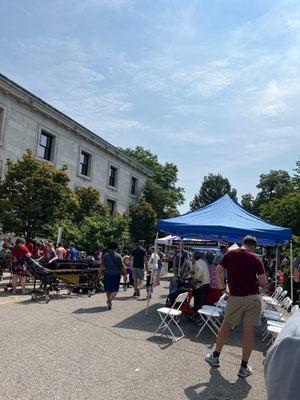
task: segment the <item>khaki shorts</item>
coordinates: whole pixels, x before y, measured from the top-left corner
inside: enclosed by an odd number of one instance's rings
[[[229,296],[225,312],[224,322],[234,325],[259,326],[261,323],[261,301],[259,295],[250,295],[248,296]]]
[[[132,268],[132,275],[134,280],[140,280],[140,281],[144,280],[144,268]]]

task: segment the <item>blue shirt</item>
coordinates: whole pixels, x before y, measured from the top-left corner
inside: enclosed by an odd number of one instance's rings
[[[121,270],[123,263],[121,255],[117,253],[109,252],[104,255],[103,262],[103,264],[105,268],[105,274],[112,275],[119,275],[121,274]]]
[[[77,260],[78,252],[79,251],[75,248],[71,248],[70,253],[70,259],[73,260]]]

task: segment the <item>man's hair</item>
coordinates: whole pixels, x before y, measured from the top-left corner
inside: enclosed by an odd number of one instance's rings
[[[73,247],[75,247],[75,243],[73,242],[71,242],[70,246]]]
[[[138,242],[138,246],[144,246],[144,240],[139,240]]]
[[[117,250],[119,246],[117,242],[111,242],[108,247],[110,251],[111,250]]]
[[[24,244],[24,243],[23,239],[19,238],[18,238],[15,243],[17,245],[22,244],[20,245]]]
[[[62,245],[62,243],[60,242],[56,245],[59,247],[63,246]]]
[[[243,241],[243,245],[245,245],[251,247],[257,247],[258,243],[256,238],[254,236],[248,235],[245,237],[244,237]]]

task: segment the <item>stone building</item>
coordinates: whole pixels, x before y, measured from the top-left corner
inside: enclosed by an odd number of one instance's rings
[[[149,170],[121,152],[115,147],[27,90],[0,74],[0,178],[6,174],[6,158],[15,160],[23,155],[27,149],[31,149],[36,157],[51,163],[58,167],[67,164],[73,188],[92,186],[99,190],[101,201],[107,204],[112,214],[116,212],[127,213],[130,207],[135,204],[140,196],[144,184],[150,172]]]

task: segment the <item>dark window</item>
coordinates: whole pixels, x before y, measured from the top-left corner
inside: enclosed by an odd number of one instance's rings
[[[47,133],[46,133],[43,131],[42,130],[40,137],[39,147],[38,154],[39,157],[49,161],[51,160],[52,156],[53,137]]]
[[[81,152],[80,157],[80,174],[83,175],[87,176],[89,175],[90,165],[90,155],[84,152]]]
[[[112,166],[110,166],[109,182],[109,186],[116,187],[117,181],[117,168]]]
[[[136,195],[137,187],[137,178],[133,177],[132,176],[131,183],[131,195]]]
[[[114,215],[115,211],[115,207],[116,203],[114,200],[108,199],[107,200],[107,205],[111,216]]]

